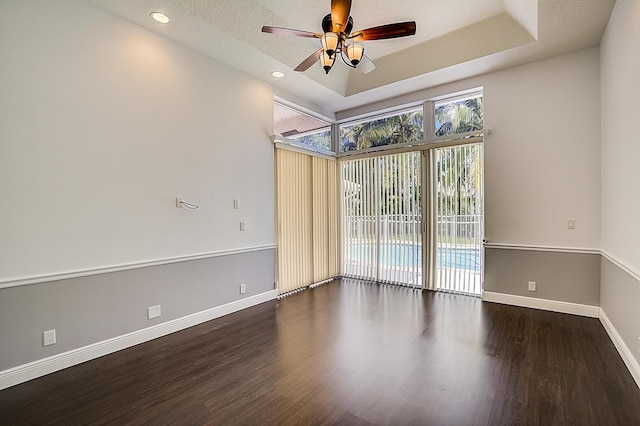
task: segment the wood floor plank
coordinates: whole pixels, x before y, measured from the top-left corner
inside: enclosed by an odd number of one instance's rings
[[[417,425],[640,425],[640,392],[598,319],[594,319],[483,302],[475,298],[342,280],[229,315],[5,390],[0,391],[0,425],[37,424],[159,424],[319,424],[370,425],[374,424]]]

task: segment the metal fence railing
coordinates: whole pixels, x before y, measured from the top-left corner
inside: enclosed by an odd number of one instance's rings
[[[482,215],[438,215],[436,225],[436,233],[439,239],[445,238],[468,241],[482,241]],[[408,233],[421,233],[421,219],[419,215],[409,215],[400,214],[396,215],[381,215],[379,232],[385,239],[402,237]],[[360,238],[369,234],[374,238],[378,229],[376,216],[347,216],[344,222],[346,226],[344,232],[345,238]]]

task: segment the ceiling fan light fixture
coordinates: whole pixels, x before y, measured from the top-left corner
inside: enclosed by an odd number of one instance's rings
[[[364,45],[357,43],[352,43],[346,46],[347,54],[349,60],[354,67],[361,61],[364,54]]]
[[[333,58],[337,49],[340,40],[338,34],[333,32],[326,32],[321,38],[321,42],[323,50],[329,55],[329,57]]]
[[[335,56],[331,56],[325,51],[323,51],[320,56],[320,62],[326,74],[328,74],[334,64]]]
[[[352,0],[331,0],[331,12],[323,17],[321,25],[322,33],[318,33],[281,27],[263,26],[262,32],[274,34],[319,39],[322,46],[310,55],[293,70],[297,72],[304,72],[317,62],[320,62],[324,70],[328,74],[338,57],[342,60],[347,67],[357,68],[365,74],[371,71],[376,67],[364,53],[364,46],[356,42],[366,42],[376,40],[392,39],[416,35],[416,21],[398,22],[363,29],[353,32],[354,20],[350,15]]]

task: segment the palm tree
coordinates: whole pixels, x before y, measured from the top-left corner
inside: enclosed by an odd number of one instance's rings
[[[473,145],[452,147],[439,149],[436,161],[436,174],[439,214],[444,215],[471,215],[480,213],[481,205],[477,204],[481,190],[482,179],[481,172],[481,154],[482,146],[474,143]]]
[[[370,121],[343,128],[341,137],[342,143],[342,151],[349,151],[387,145],[419,140],[423,138],[423,114],[421,109],[393,116]]]
[[[481,96],[465,100],[448,103],[437,107],[435,111],[436,127],[436,136],[441,136],[483,129],[483,99]]]

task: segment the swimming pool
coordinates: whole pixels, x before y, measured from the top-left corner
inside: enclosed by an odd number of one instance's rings
[[[437,268],[458,269],[479,272],[481,260],[480,255],[480,249],[468,248],[446,247],[438,247],[436,255],[436,264]],[[380,263],[383,265],[389,265],[414,266],[416,261],[419,265],[422,254],[422,246],[414,244],[382,244],[380,254]],[[346,261],[357,263],[362,262],[375,257],[374,246],[370,244],[364,245],[352,245],[346,254]]]

